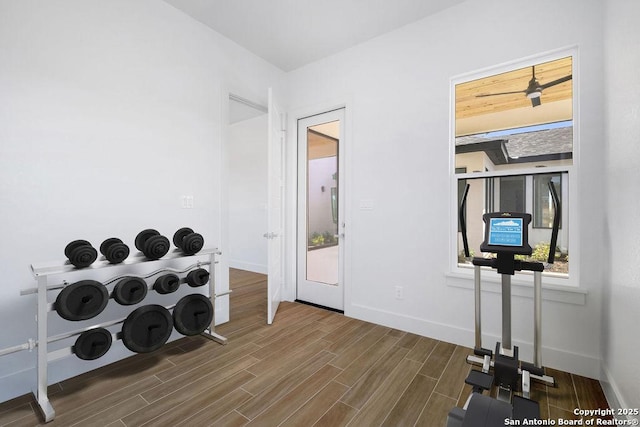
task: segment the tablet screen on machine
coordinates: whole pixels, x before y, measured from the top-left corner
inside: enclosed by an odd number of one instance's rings
[[[528,242],[528,226],[531,221],[531,215],[526,213],[501,212],[484,214],[483,219],[485,223],[485,239],[481,246],[481,251],[494,253],[501,252],[507,252],[527,255],[531,254],[532,250]]]
[[[523,246],[523,218],[490,218],[489,227],[488,245],[507,246],[512,246],[519,247]]]

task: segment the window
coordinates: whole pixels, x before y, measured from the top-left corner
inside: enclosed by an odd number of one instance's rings
[[[553,208],[551,194],[548,186],[550,181],[552,182],[561,201],[562,201],[561,180],[561,174],[549,174],[547,175],[538,175],[533,177],[534,198],[533,201],[533,228],[552,228],[553,224]],[[559,224],[563,224],[561,220]]]
[[[578,236],[569,236],[568,220],[571,216],[568,196],[575,191],[575,183],[570,185],[574,167],[574,105],[573,86],[574,50],[567,50],[512,64],[452,79],[452,133],[454,137],[452,189],[456,188],[458,193],[456,203],[460,203],[461,189],[470,184],[465,214],[470,250],[480,257],[479,247],[484,235],[482,214],[496,211],[527,212],[533,216],[529,231],[529,243],[537,253],[548,249],[554,212],[548,185],[552,182],[563,204],[556,253],[557,264],[546,269],[544,274],[552,273],[565,283],[569,275],[568,254],[571,240],[574,245]],[[458,257],[462,250],[459,226],[452,225],[452,232],[457,233],[455,251],[452,255],[453,268],[464,268],[465,260]]]
[[[499,211],[506,212],[526,212],[525,199],[525,176],[509,176],[499,178],[499,193],[500,207]]]

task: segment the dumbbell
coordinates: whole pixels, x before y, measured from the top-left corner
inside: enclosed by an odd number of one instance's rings
[[[64,251],[65,255],[74,266],[78,268],[83,268],[92,264],[97,258],[97,253],[96,249],[92,247],[91,243],[85,240],[76,240],[71,242],[66,246]]]
[[[135,239],[135,247],[141,251],[149,260],[156,260],[166,255],[169,250],[170,246],[169,240],[160,234],[157,230],[151,229],[147,229],[140,232]]]
[[[170,273],[171,274],[166,274],[157,278],[154,284],[153,288],[160,294],[168,294],[176,291],[180,286],[180,280],[178,276]]]
[[[173,237],[173,242],[175,246],[181,250],[184,254],[188,255],[192,255],[198,252],[203,248],[204,244],[204,240],[202,235],[194,232],[191,228],[185,227],[176,231]]]
[[[115,238],[108,238],[101,244],[99,249],[100,251],[110,263],[115,264],[123,262],[128,256],[130,252],[129,247],[123,243],[121,239]]]
[[[195,269],[188,273],[186,280],[188,285],[192,287],[197,287],[205,285],[209,280],[210,273],[207,270],[202,268]]]

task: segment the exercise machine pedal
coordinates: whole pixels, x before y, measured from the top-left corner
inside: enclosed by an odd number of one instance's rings
[[[492,386],[494,381],[494,377],[487,373],[476,370],[471,370],[469,374],[465,380],[465,383],[471,385],[474,393],[481,393],[486,390],[490,390]]]

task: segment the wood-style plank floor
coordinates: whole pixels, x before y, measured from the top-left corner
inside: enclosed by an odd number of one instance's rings
[[[200,336],[179,339],[150,354],[140,354],[71,379],[50,386],[50,398],[57,415],[51,426],[261,426],[445,426],[448,411],[455,405],[463,406],[471,389],[463,382],[471,367],[464,361],[471,349],[349,318],[336,313],[297,303],[282,302],[273,326],[266,325],[266,279],[264,275],[232,269],[231,321],[216,330],[230,340],[225,347]],[[542,417],[573,419],[574,408],[591,409],[608,407],[598,381],[548,368],[547,373],[555,377],[559,385],[555,389],[535,384],[532,397],[540,402]],[[31,394],[0,404],[0,426],[31,426],[43,424]]]

